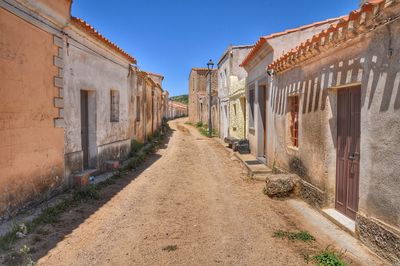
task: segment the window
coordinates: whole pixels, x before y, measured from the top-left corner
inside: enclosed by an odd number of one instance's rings
[[[140,121],[140,108],[141,110],[140,105],[140,96],[136,96],[136,121]]]
[[[290,144],[295,147],[298,147],[298,125],[299,105],[299,96],[291,96],[288,98],[289,104],[288,102],[289,112],[289,122],[290,140]]]
[[[236,117],[237,113],[237,109],[236,104],[237,103],[233,104],[234,114]]]
[[[250,109],[249,118],[249,127],[254,128],[254,108],[255,92],[254,88],[249,90],[249,105]]]
[[[110,113],[111,114],[110,121],[113,122],[119,122],[119,91],[115,90],[111,90],[110,95],[111,103],[110,103],[111,108]]]

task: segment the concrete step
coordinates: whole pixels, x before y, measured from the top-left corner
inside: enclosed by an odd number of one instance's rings
[[[347,232],[353,236],[355,236],[355,221],[349,218],[335,209],[331,208],[326,208],[328,209],[322,209],[322,214],[331,221],[338,226],[343,230]]]

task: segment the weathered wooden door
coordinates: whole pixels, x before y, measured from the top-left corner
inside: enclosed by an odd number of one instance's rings
[[[260,102],[261,100],[260,107],[261,115],[263,131],[263,151],[262,153],[263,157],[266,157],[266,151],[267,139],[266,130],[267,132],[266,125],[266,97],[267,93],[266,90],[266,86],[262,85],[264,86],[261,86],[260,97]]]
[[[359,187],[359,173],[360,151],[360,123],[361,101],[361,93],[360,86],[356,88],[345,89],[338,91],[337,120],[337,146],[336,191],[336,200],[335,205],[336,209],[350,218],[355,219],[358,209]]]
[[[81,142],[83,154],[83,165],[84,169],[88,169],[89,165],[89,133],[88,112],[88,92],[86,91],[81,91]]]

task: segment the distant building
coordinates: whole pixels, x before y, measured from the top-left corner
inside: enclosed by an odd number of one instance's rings
[[[188,115],[188,105],[180,102],[169,100],[168,103],[168,109],[167,118],[172,119],[179,117],[183,117]]]
[[[246,108],[245,85],[247,73],[240,65],[252,47],[251,45],[247,45],[243,46],[229,46],[223,54],[218,62],[218,91],[219,105],[220,137],[223,138],[230,136],[240,139],[245,138],[245,124]]]
[[[188,96],[189,104],[188,102],[189,110],[189,121],[192,123],[202,122],[204,124],[208,124],[208,110],[209,102],[208,98],[209,78],[209,70],[206,68],[192,68],[189,77],[189,91]],[[217,86],[217,71],[218,70],[214,69],[211,76],[212,80],[212,110],[213,128],[217,130],[218,120],[218,109]]]

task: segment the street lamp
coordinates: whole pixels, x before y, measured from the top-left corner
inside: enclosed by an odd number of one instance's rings
[[[211,58],[207,64],[209,77],[209,88],[208,92],[209,96],[209,104],[208,127],[208,137],[210,137],[211,139],[212,133],[212,127],[211,110],[211,106],[212,102],[211,98],[211,94],[212,76],[212,71],[214,64]]]

